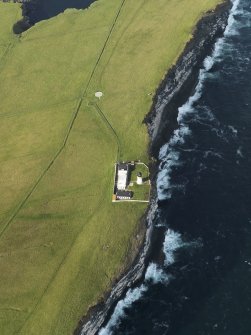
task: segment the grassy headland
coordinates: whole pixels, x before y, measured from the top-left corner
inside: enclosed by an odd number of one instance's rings
[[[38,23],[19,38],[12,34],[12,25],[21,17],[19,4],[0,3],[0,190],[0,298],[0,333],[4,335],[16,334],[31,335],[36,334],[57,335],[71,334],[81,316],[109,290],[114,279],[125,266],[127,253],[137,246],[136,234],[140,219],[146,208],[145,204],[132,203],[112,204],[111,199],[113,184],[114,162],[119,159],[131,160],[138,159],[147,161],[148,134],[142,120],[149,110],[154,92],[166,72],[175,62],[190,38],[194,26],[204,12],[215,7],[221,0],[122,0],[99,0],[85,11],[69,10],[55,18]],[[98,102],[94,96],[94,91],[104,91],[104,97]]]

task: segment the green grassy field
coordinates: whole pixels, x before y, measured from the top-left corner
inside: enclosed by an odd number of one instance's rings
[[[145,165],[141,163],[137,164],[136,164],[134,169],[132,170],[130,178],[130,183],[133,185],[129,185],[128,189],[133,192],[133,200],[145,201],[149,201],[150,195],[150,186],[151,188],[149,177],[149,168]],[[143,184],[141,185],[137,185],[137,174],[141,172],[143,180]]]
[[[78,321],[102,296],[111,286],[113,280],[124,268],[128,260],[128,255],[137,249],[136,233],[139,228],[139,220],[147,207],[143,204],[133,203],[112,204],[111,199],[113,185],[114,163],[118,159],[147,161],[148,134],[142,120],[150,108],[152,97],[148,94],[154,92],[166,72],[175,61],[190,38],[194,25],[205,11],[214,7],[220,0],[103,0],[99,0],[85,11],[69,10],[55,18],[38,23],[19,37],[12,35],[12,26],[21,16],[19,4],[0,3],[0,216],[0,334],[45,335],[71,334]],[[94,91],[104,91],[104,97],[99,101],[94,98]]]

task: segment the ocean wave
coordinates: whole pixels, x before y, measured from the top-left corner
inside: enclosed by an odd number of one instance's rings
[[[216,133],[216,135],[226,142],[228,141],[224,130],[220,128],[220,125],[210,110],[197,112],[199,111],[194,106],[200,99],[203,93],[204,83],[207,78],[209,73],[224,51],[225,44],[227,44],[226,37],[233,33],[235,24],[236,23],[235,14],[240,12],[238,7],[240,0],[235,0],[229,16],[228,23],[223,37],[219,38],[216,42],[213,51],[211,55],[205,58],[202,69],[200,69],[198,83],[193,94],[189,98],[186,103],[181,106],[178,110],[178,115],[177,119],[179,126],[175,131],[169,142],[162,146],[159,152],[159,158],[161,162],[159,169],[157,180],[157,189],[158,199],[162,201],[170,199],[172,196],[172,190],[176,188],[172,182],[172,173],[174,168],[182,164],[180,152],[181,150],[180,146],[185,143],[187,137],[192,134],[189,124],[191,122],[196,122],[201,123],[201,120],[214,121],[213,124],[204,123],[206,126],[210,127],[212,131]],[[193,121],[188,119],[192,113]]]
[[[176,148],[176,147],[181,145],[185,143],[186,138],[192,134],[191,130],[189,127],[189,120],[187,119],[189,115],[197,113],[196,109],[194,107],[195,103],[200,99],[203,91],[204,83],[208,71],[211,69],[216,58],[219,53],[219,46],[222,44],[219,40],[215,52],[212,56],[206,58],[204,62],[204,68],[200,70],[199,75],[199,80],[194,92],[194,94],[190,96],[186,103],[181,106],[178,110],[178,115],[177,119],[179,126],[174,132],[169,142],[162,146],[159,152],[159,159],[165,164],[160,164],[159,172],[157,179],[157,192],[159,200],[165,200],[170,199],[172,194],[171,185],[171,179],[173,168],[177,166],[183,162],[179,162],[180,155]],[[208,116],[212,117],[212,112]]]
[[[170,229],[168,229],[167,234],[166,232],[165,239],[163,245],[163,251],[165,256],[165,260],[164,262],[165,266],[169,266],[175,263],[175,252],[184,245],[181,234]]]
[[[168,191],[171,187],[171,175],[174,167],[181,165],[181,161],[179,160],[180,154],[179,152],[173,150],[172,152],[171,149],[167,155],[166,154],[165,160],[162,161],[162,170],[159,171],[157,178],[157,188],[158,198],[159,200],[163,200],[167,199],[171,197],[171,193],[168,193]]]
[[[165,260],[164,263],[167,268],[176,262],[176,255],[177,251],[183,248],[188,248],[191,250],[194,248],[201,248],[203,245],[202,240],[200,239],[189,241],[184,241],[181,234],[180,233],[170,229],[168,229],[166,233],[165,238],[163,245],[163,251],[165,256]]]
[[[131,307],[133,303],[141,298],[143,294],[147,291],[147,285],[143,284],[133,289],[129,289],[126,294],[125,298],[119,301],[116,306],[114,311],[109,321],[105,327],[101,328],[100,332],[99,330],[99,335],[111,335],[114,329],[119,326],[119,325],[121,321],[125,316],[125,312],[127,308]]]
[[[150,263],[147,269],[145,276],[145,281],[153,284],[157,284],[160,283],[166,285],[169,283],[172,278],[172,276],[165,273],[165,272],[160,266],[155,263]]]
[[[231,36],[238,35],[239,33],[237,29],[237,25],[238,21],[237,21],[235,16],[239,13],[239,8],[240,0],[232,0],[233,6],[232,6],[228,20],[228,24],[225,30],[224,35],[225,36]]]
[[[147,291],[151,285],[161,284],[167,286],[174,277],[171,273],[166,273],[166,269],[171,265],[175,263],[176,259],[176,252],[180,249],[184,247],[192,247],[190,248],[201,246],[201,241],[183,241],[181,234],[171,229],[168,229],[165,236],[165,240],[163,244],[163,250],[165,257],[164,263],[164,267],[155,263],[151,262],[148,266],[145,275],[143,283],[139,286],[135,288],[128,290],[125,297],[118,302],[110,319],[106,326],[99,331],[99,335],[111,335],[115,329],[119,326],[126,315],[126,309],[131,308],[134,303],[142,298]]]
[[[145,275],[143,283],[138,287],[128,290],[124,299],[120,300],[117,304],[111,317],[107,325],[100,330],[99,335],[111,335],[114,329],[119,326],[122,320],[126,315],[126,309],[132,307],[133,303],[142,298],[144,294],[148,289],[150,285],[161,284],[168,285],[170,281],[174,278],[171,274],[167,274],[164,268],[157,264],[152,261],[148,266]],[[173,264],[175,261],[175,251],[187,244],[182,241],[181,234],[177,233],[172,230],[168,229],[163,247],[163,249],[165,256],[165,266]]]
[[[99,331],[99,335],[111,335],[115,329],[119,326],[122,320],[126,315],[126,309],[132,307],[133,303],[139,300],[144,294],[148,289],[149,285],[157,284],[161,283],[162,284],[167,285],[173,277],[170,275],[166,274],[164,270],[157,264],[152,262],[149,265],[146,271],[143,283],[138,287],[128,290],[124,299],[123,299],[118,302],[110,319],[106,326]]]
[[[235,137],[237,136],[238,132],[238,130],[232,126],[230,125],[229,124],[228,128]]]
[[[244,158],[242,146],[239,146],[236,152],[237,156],[241,158]]]

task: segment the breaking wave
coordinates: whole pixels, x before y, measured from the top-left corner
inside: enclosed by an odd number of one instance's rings
[[[168,229],[165,238],[163,245],[163,250],[165,257],[164,263],[165,267],[167,267],[175,263],[176,261],[176,252],[181,249],[186,247],[193,248],[197,248],[202,246],[202,242],[200,240],[190,241],[184,241],[181,234],[180,233],[170,229]]]
[[[181,234],[172,230],[168,229],[167,234],[166,232],[165,239],[163,245],[163,251],[165,256],[165,260],[164,262],[165,266],[169,266],[175,263],[175,252],[184,245],[184,243],[182,239]]]
[[[120,324],[121,320],[125,315],[125,310],[130,307],[131,307],[133,303],[142,297],[143,293],[147,291],[147,285],[143,284],[138,287],[133,289],[128,290],[124,299],[119,301],[116,306],[114,311],[108,323],[105,327],[100,330],[99,335],[111,335],[114,328],[115,328]]]
[[[165,236],[165,240],[163,244],[163,252],[165,256],[164,267],[155,263],[150,263],[146,271],[143,283],[138,287],[128,290],[124,299],[120,300],[117,304],[113,313],[109,321],[105,327],[100,330],[99,335],[111,335],[114,329],[116,329],[120,324],[122,320],[126,315],[126,309],[132,307],[133,303],[142,298],[147,291],[150,285],[160,284],[164,285],[168,285],[173,278],[175,277],[171,274],[166,273],[169,266],[175,263],[176,259],[174,254],[181,248],[189,246],[193,246],[194,242],[184,242],[180,233],[174,231],[169,228]],[[200,243],[196,242],[196,246]]]
[[[164,270],[158,265],[155,263],[150,263],[147,269],[145,276],[145,281],[149,283],[156,284],[160,283],[166,285],[167,285],[172,278],[172,276],[166,274]]]
[[[238,9],[240,2],[240,0],[232,0],[233,4],[233,6],[230,13],[228,20],[228,24],[225,30],[224,35],[225,36],[232,36],[238,34],[237,28],[236,25],[236,21],[237,23],[235,16],[236,15],[240,14],[240,12]]]
[[[121,324],[121,320],[125,317],[127,308],[131,307],[133,303],[141,298],[148,289],[149,285],[157,284],[161,283],[167,285],[172,278],[172,276],[166,274],[161,267],[154,263],[150,263],[146,271],[144,281],[140,286],[132,289],[128,290],[124,299],[120,300],[117,304],[113,313],[109,321],[105,327],[100,330],[99,335],[111,335],[113,330]]]

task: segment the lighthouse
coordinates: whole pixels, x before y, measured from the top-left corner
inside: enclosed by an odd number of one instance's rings
[[[142,173],[140,172],[138,172],[137,175],[137,183],[138,185],[142,185],[143,183]]]

